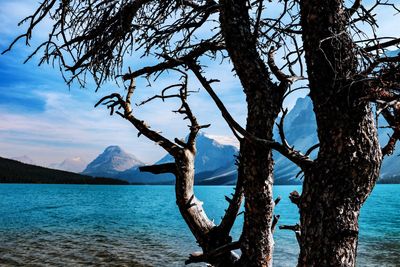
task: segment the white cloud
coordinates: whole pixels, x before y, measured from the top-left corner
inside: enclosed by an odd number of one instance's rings
[[[94,109],[94,105],[100,97],[114,90],[123,93],[123,89],[117,87],[112,83],[106,85],[96,94],[90,83],[87,90],[79,89],[74,85],[69,92],[58,72],[47,66],[36,68],[37,59],[27,65],[20,64],[31,49],[20,45],[8,55],[0,57],[0,78],[14,79],[7,91],[18,88],[18,92],[25,92],[45,100],[45,110],[41,113],[31,113],[21,110],[0,109],[0,155],[12,157],[26,155],[45,165],[78,155],[90,161],[107,146],[115,144],[121,146],[144,161],[153,163],[166,153],[163,150],[144,137],[136,138],[137,132],[130,124],[117,116],[110,117],[105,107]],[[215,90],[237,121],[244,126],[246,118],[246,107],[245,98],[238,78],[233,75],[232,66],[228,61],[221,64],[204,60],[208,67],[204,69],[207,78],[220,79],[221,83],[214,84]],[[181,116],[171,112],[179,107],[179,103],[172,101],[162,102],[157,100],[134,110],[138,118],[146,120],[154,129],[162,131],[168,138],[183,137],[187,134],[187,121],[183,121]],[[225,144],[239,145],[208,95],[202,88],[199,93],[191,95],[189,101],[200,123],[213,125],[207,131],[210,136]],[[20,1],[0,0],[0,44],[2,48],[24,29],[16,27],[17,22],[34,11],[38,1],[26,0]],[[138,86],[134,98],[136,103],[151,96],[167,85],[178,81],[177,77],[170,73],[166,73],[153,83],[153,88],[146,87],[145,79],[138,79]],[[383,13],[380,31],[384,34],[400,35],[400,28],[392,28],[396,23],[391,19],[385,19],[385,17],[399,20],[399,16],[395,17],[388,13]],[[158,63],[151,59],[137,60],[129,57],[126,62],[136,69],[149,63]],[[46,37],[47,30],[50,24],[46,21],[35,32],[35,42]],[[286,106],[292,107],[299,96],[304,96],[307,91],[300,91],[287,98]],[[201,88],[198,82],[191,76],[191,90]],[[276,64],[281,65],[279,57]]]

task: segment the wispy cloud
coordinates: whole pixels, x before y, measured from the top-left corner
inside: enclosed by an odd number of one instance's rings
[[[65,85],[58,70],[48,66],[37,67],[38,57],[24,65],[22,63],[32,49],[21,42],[14,50],[4,56],[0,56],[0,156],[14,157],[26,154],[36,161],[44,165],[55,162],[59,162],[68,157],[80,156],[90,161],[108,145],[120,145],[146,162],[154,162],[166,153],[144,137],[137,138],[137,132],[130,124],[117,116],[110,117],[104,106],[94,109],[94,105],[101,96],[114,91],[124,93],[124,89],[118,87],[113,83],[105,84],[98,93],[94,93],[94,87],[89,83],[88,89],[81,89],[74,85],[70,88]],[[244,125],[246,118],[246,105],[240,82],[232,72],[233,67],[229,62],[219,63],[204,58],[206,78],[217,78],[222,82],[214,84],[216,91],[238,122]],[[187,134],[187,121],[183,121],[181,115],[171,112],[179,107],[178,101],[155,101],[142,107],[135,107],[135,113],[139,118],[147,121],[153,129],[162,131],[168,138],[183,137]],[[215,105],[205,91],[200,89],[199,92],[191,95],[189,101],[200,123],[211,123],[212,127],[206,130],[208,134],[225,143],[237,143]],[[26,0],[14,1],[10,0],[1,0],[0,5],[0,49],[4,49],[24,28],[17,28],[17,22],[34,11],[38,1]],[[138,87],[133,100],[137,103],[151,96],[167,85],[178,81],[178,77],[172,73],[165,73],[149,88],[145,79],[137,79]],[[49,23],[44,22],[34,33],[33,45],[47,36]],[[145,65],[158,63],[153,59],[145,59],[138,61],[132,58],[127,58],[126,62],[135,69]],[[399,29],[393,29],[394,21],[382,20],[380,31],[384,34],[391,32],[400,35]],[[289,98],[286,105],[292,107],[298,96],[304,96],[305,92],[298,92]],[[202,87],[193,77],[189,77],[191,89],[197,90]],[[391,18],[392,14],[384,14]]]

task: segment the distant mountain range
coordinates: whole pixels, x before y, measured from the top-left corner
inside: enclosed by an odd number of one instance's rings
[[[197,153],[195,160],[195,170],[196,174],[195,181],[198,184],[233,184],[237,177],[235,162],[235,156],[238,152],[238,149],[232,145],[224,145],[202,133],[199,133],[196,143]],[[174,176],[171,174],[166,174],[156,175],[149,173],[143,173],[138,170],[138,166],[134,166],[131,168],[118,174],[116,178],[124,179],[132,183],[160,184],[174,184]],[[165,156],[154,164],[159,164],[173,162],[173,158],[169,155]],[[217,178],[218,182],[213,181]],[[220,179],[218,178],[224,176]]]
[[[13,160],[15,160],[19,162],[27,164],[36,165],[34,161],[29,157],[27,155],[23,155],[23,156],[11,158]]]
[[[235,164],[235,155],[239,152],[235,146],[222,144],[203,133],[197,137],[197,154],[195,164],[196,173],[195,180],[196,184],[212,185],[235,184],[237,177],[237,172]],[[312,102],[309,97],[299,98],[291,111],[286,115],[284,126],[286,137],[289,143],[304,153],[313,145],[318,143],[316,122]],[[173,184],[174,178],[171,174],[155,175],[147,173],[141,173],[138,169],[139,165],[135,164],[130,168],[121,172],[111,171],[114,177],[126,180],[132,183],[147,184]],[[274,152],[275,168],[275,184],[279,185],[292,184],[301,184],[301,175],[296,177],[300,170],[297,166],[277,152]],[[400,182],[400,165],[399,148],[393,155],[384,159],[381,172],[381,183],[394,182]],[[384,128],[379,128],[379,137],[382,144],[387,141],[387,134],[390,133],[390,129]],[[168,155],[159,160],[156,164],[164,163],[172,161],[172,157]],[[311,153],[311,157],[315,158],[318,152],[317,149]],[[384,121],[380,118],[378,126],[384,126]],[[274,129],[274,135],[279,136],[277,129]]]
[[[286,137],[290,145],[294,145],[296,149],[300,150],[304,153],[313,145],[318,143],[316,120],[314,115],[312,101],[308,96],[304,98],[299,98],[291,111],[286,115],[284,126]],[[302,182],[294,176],[300,172],[299,168],[277,152],[274,152],[275,166],[275,184],[289,184]],[[381,170],[381,181],[379,182],[386,183],[385,179],[390,179],[390,181],[400,183],[400,159],[399,155],[400,151],[399,144],[394,154],[384,159]],[[385,144],[388,139],[388,134],[392,131],[387,128],[378,128],[379,139],[381,144]],[[380,117],[378,121],[378,126],[381,127],[386,125],[384,119]],[[311,155],[312,159],[316,157],[318,150],[315,150]],[[275,129],[274,136],[279,136],[277,129]]]
[[[95,184],[118,185],[124,185],[128,184],[126,181],[110,178],[95,177],[69,172],[51,169],[28,164],[23,163],[19,161],[2,158],[0,156],[0,183],[23,183],[46,184]]]
[[[60,163],[54,163],[49,165],[49,168],[54,169],[67,171],[76,173],[80,173],[84,171],[86,168],[88,164],[88,162],[80,157],[72,157],[74,158],[70,158],[66,159]]]
[[[70,171],[92,176],[118,178],[136,184],[174,184],[174,178],[172,174],[157,175],[139,172],[139,167],[146,165],[135,156],[126,152],[118,146],[109,146],[95,159],[88,164],[79,157],[66,160],[59,164],[52,164],[51,168]],[[235,157],[238,153],[238,149],[234,145],[222,144],[213,138],[201,132],[196,141],[197,152],[195,163],[195,183],[205,185],[230,185],[235,184],[237,177],[237,169],[235,163]],[[286,137],[290,145],[294,145],[296,149],[300,150],[304,153],[313,145],[318,143],[316,122],[312,102],[309,97],[298,99],[294,107],[286,116],[284,126]],[[299,168],[277,152],[274,152],[275,168],[275,184],[279,185],[288,184],[301,184],[301,177],[296,177],[299,172]],[[399,148],[393,155],[384,159],[381,171],[381,183],[400,183],[400,165]],[[382,144],[386,142],[391,129],[379,128],[379,137]],[[174,161],[170,155],[166,155],[154,164],[159,164]],[[27,163],[34,163],[29,157],[25,156],[14,159]],[[380,118],[378,126],[385,126],[384,120]],[[310,157],[316,157],[318,150],[312,152]],[[278,139],[278,131],[274,128],[274,136]]]
[[[195,160],[196,178],[196,183],[209,184],[231,184],[235,181],[237,176],[236,172],[235,159],[238,149],[232,145],[224,145],[209,137],[203,133],[199,133],[196,144],[198,153]],[[170,174],[155,175],[150,173],[144,173],[139,171],[139,167],[146,165],[133,155],[126,152],[118,146],[112,146],[105,149],[95,160],[91,162],[83,172],[85,174],[95,176],[102,176],[122,179],[135,184],[174,184],[174,176]],[[171,155],[166,155],[154,164],[173,162]]]
[[[313,145],[318,143],[316,122],[313,110],[312,109],[312,101],[308,98],[299,98],[291,111],[286,116],[284,122],[284,127],[285,135],[290,145],[294,145],[296,149],[300,150],[304,152]],[[296,177],[300,170],[297,166],[279,153],[274,150],[273,154],[275,162],[274,175],[276,184],[300,184],[301,180]],[[277,141],[280,141],[277,127],[274,128],[274,136]],[[311,157],[315,157],[317,153],[317,150],[311,154]]]

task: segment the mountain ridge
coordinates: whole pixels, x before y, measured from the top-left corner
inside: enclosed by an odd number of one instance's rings
[[[195,178],[195,184],[199,183],[207,177],[203,173],[207,173],[211,176],[218,174],[220,172],[226,172],[233,169],[236,169],[234,156],[238,153],[238,149],[233,145],[227,145],[219,143],[218,141],[207,136],[204,132],[200,132],[196,140],[196,144],[197,152],[195,160],[195,169],[196,173]],[[161,174],[157,175],[149,173],[144,173],[139,171],[138,166],[137,166],[120,173],[115,178],[124,179],[132,183],[149,184],[173,184],[175,177],[171,174]],[[172,157],[168,154],[153,164],[160,164],[174,161]]]
[[[84,171],[88,164],[88,162],[80,157],[75,157],[71,158],[68,158],[59,163],[54,163],[49,165],[48,167],[54,169],[72,172],[76,173],[80,173]]]
[[[197,154],[195,160],[195,183],[205,185],[235,185],[237,177],[237,167],[235,164],[238,149],[233,143],[230,145],[226,142],[230,138],[224,138],[224,145],[214,138],[200,131],[196,140]],[[83,169],[82,174],[115,178],[122,179],[131,183],[138,184],[173,184],[175,177],[171,174],[164,174],[156,175],[149,173],[144,173],[139,171],[139,166],[145,166],[146,164],[132,154],[125,152],[121,147],[113,145],[108,147]],[[312,100],[308,97],[298,98],[294,106],[285,116],[284,127],[285,134],[289,144],[304,153],[312,146],[318,143],[316,119],[314,114]],[[293,185],[302,183],[298,176],[300,173],[300,169],[285,157],[274,150],[273,155],[275,163],[274,174],[276,185]],[[385,158],[382,165],[380,182],[384,183],[396,181],[400,184],[400,164],[399,149],[397,149],[393,155]],[[387,140],[390,129],[386,128],[378,128],[380,143],[384,144]],[[168,153],[154,164],[160,164],[175,161]],[[274,138],[279,139],[278,127],[274,127]],[[316,158],[319,149],[315,149],[310,155],[311,158]],[[386,124],[381,117],[378,121],[380,127]],[[61,163],[56,169],[62,169]]]
[[[91,162],[87,166],[83,171],[82,174],[85,174],[95,176],[105,176],[114,178],[119,173],[134,167],[139,167],[145,164],[142,162],[132,154],[125,152],[121,147],[114,145],[107,147],[104,151]]]
[[[14,160],[0,157],[0,183],[23,183],[46,184],[93,184],[116,185],[127,185],[128,182],[111,178],[95,177],[57,170],[24,163]]]
[[[237,170],[234,155],[238,154],[238,149],[233,145],[222,144],[203,133],[200,133],[197,139],[196,146],[198,151],[195,161],[195,167],[196,171],[195,180],[195,184],[212,185],[231,185],[235,184],[237,177]],[[288,143],[304,153],[312,146],[318,143],[316,119],[313,110],[313,105],[310,97],[298,98],[294,106],[287,114],[284,121],[284,129]],[[294,164],[275,150],[273,153],[275,164],[274,172],[275,184],[280,185],[293,185],[302,183],[298,176],[301,170]],[[123,179],[133,183],[146,184],[174,184],[174,176],[171,174],[166,174],[156,175],[148,173],[143,173],[139,171],[138,166],[133,167],[121,172],[114,173],[112,177]],[[380,182],[384,183],[386,179],[390,179],[391,182],[396,181],[400,182],[400,157],[397,156],[399,149],[397,149],[394,155],[385,158],[382,166]],[[384,144],[386,136],[391,129],[379,128],[379,137],[381,144]],[[167,154],[154,164],[173,162],[173,158]],[[315,149],[310,155],[311,158],[316,158],[319,149]],[[274,127],[274,136],[279,139],[278,127]],[[380,118],[379,125],[384,125],[384,121]],[[222,148],[223,153],[218,152]],[[224,150],[228,146],[229,150]]]

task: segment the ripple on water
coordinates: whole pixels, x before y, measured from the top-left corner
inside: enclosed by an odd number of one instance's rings
[[[0,266],[122,266],[164,266],[168,267],[183,266],[188,254],[199,249],[179,213],[174,200],[174,188],[167,186],[96,186],[74,185],[0,185]],[[385,266],[389,267],[400,266],[399,258],[400,246],[400,186],[377,186],[362,211],[360,219],[360,236],[358,266],[363,267]],[[277,230],[275,237],[276,245],[274,259],[274,267],[288,267],[297,265],[298,245],[292,232]],[[223,196],[232,193],[232,187],[220,187],[196,187],[196,193],[203,202],[209,217],[218,223],[226,206]],[[298,220],[298,212],[287,198],[290,192],[301,188],[290,186],[278,186],[274,188],[276,194],[283,197],[275,212],[281,215],[280,224],[295,224]],[[239,218],[233,229],[233,235],[236,240],[241,232],[243,216]]]

